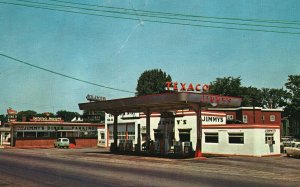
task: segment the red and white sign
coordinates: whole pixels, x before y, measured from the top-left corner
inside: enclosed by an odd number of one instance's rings
[[[204,85],[199,84],[195,84],[189,83],[190,84],[185,83],[171,82],[166,82],[166,89],[168,90],[179,91],[196,92],[207,92],[209,89],[209,85],[207,84],[202,84]]]

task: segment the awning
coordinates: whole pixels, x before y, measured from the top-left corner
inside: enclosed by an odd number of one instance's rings
[[[147,111],[154,112],[163,112],[175,110],[187,109],[191,109],[195,105],[201,105],[201,107],[236,107],[240,106],[241,102],[241,98],[224,96],[208,94],[197,93],[183,92],[174,92],[170,93],[158,94],[153,95],[149,95],[117,99],[84,103],[80,103],[78,107],[82,110],[95,111],[104,111],[108,113],[113,113],[136,112],[143,112]]]

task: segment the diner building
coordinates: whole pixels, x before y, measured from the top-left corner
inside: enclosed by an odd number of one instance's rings
[[[22,121],[17,121],[16,117],[16,113],[14,118],[10,117],[11,121],[10,119],[5,125],[7,130],[5,136],[9,143],[5,144],[10,146],[19,147],[53,147],[54,141],[58,138],[62,138],[64,137],[69,138],[71,147],[93,147],[97,146],[98,140],[98,129],[104,128],[104,124],[98,123],[69,122],[65,122],[61,118],[57,117],[50,117],[46,115],[43,117],[33,117],[29,119],[23,118]]]

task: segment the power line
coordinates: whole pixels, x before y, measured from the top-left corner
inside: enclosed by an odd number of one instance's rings
[[[202,22],[207,23],[215,23],[220,24],[235,25],[242,26],[261,27],[271,28],[290,29],[300,29],[299,27],[284,26],[272,25],[265,25],[259,24],[245,23],[229,22],[219,21],[203,20],[187,18],[182,18],[166,16],[166,14],[143,14],[138,12],[142,12],[141,11],[133,9],[129,9],[134,11],[132,13],[125,11],[121,11],[103,10],[97,9],[85,8],[73,6],[69,6],[58,4],[42,3],[33,1],[23,0],[15,0],[18,1],[29,3],[33,3],[41,5],[48,5],[57,7],[70,8],[75,8],[80,10],[91,11],[103,12],[110,13],[114,13],[118,14],[129,15],[131,16],[136,15],[140,20],[139,16],[145,17],[156,18],[160,18],[173,20],[180,21]],[[59,2],[63,2],[65,1],[49,0],[52,1]],[[67,4],[74,4],[76,5],[80,3],[70,3],[70,2]]]
[[[21,60],[15,58],[7,55],[3,54],[0,53],[0,56],[7,58],[16,62],[24,64],[41,70],[54,74],[67,78],[75,80],[81,82],[96,86],[112,90],[124,92],[129,93],[136,93],[134,92],[133,92],[121,89],[114,88],[106,86],[91,82],[77,78],[64,74],[54,71],[38,66]]]
[[[58,0],[48,0],[51,1],[65,3],[69,4],[82,5],[87,6],[104,8],[121,10],[128,11],[133,11],[147,13],[164,15],[179,16],[188,17],[205,18],[214,19],[233,20],[244,21],[259,22],[274,23],[291,24],[295,24],[299,25],[300,23],[299,21],[282,20],[264,19],[246,19],[238,18],[220,17],[206,16],[196,15],[184,14],[172,13],[164,12],[152,11],[138,10],[126,8],[115,7],[107,6],[103,6],[91,4],[79,3],[66,1]]]
[[[142,20],[154,23],[160,23],[176,25],[188,26],[199,27],[213,28],[220,29],[238,30],[241,31],[253,31],[271,33],[290,34],[296,35],[300,34],[299,32],[280,31],[270,30],[257,29],[243,28],[230,27],[220,26],[205,25],[197,24],[183,23],[177,22],[163,21],[147,19]],[[80,14],[85,15],[113,18],[131,20],[135,20],[139,21],[139,19],[130,17],[126,17],[109,15],[99,14],[82,12],[78,12],[70,10],[64,10],[55,8],[51,8],[43,6],[39,6],[23,4],[14,3],[4,2],[0,2],[0,3],[4,4],[8,4],[20,6],[27,7],[42,9],[58,11],[63,12]]]

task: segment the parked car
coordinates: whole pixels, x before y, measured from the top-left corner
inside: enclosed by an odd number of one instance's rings
[[[55,147],[62,148],[69,148],[70,144],[70,142],[68,138],[58,138],[54,143],[54,147],[57,148]]]
[[[300,155],[300,142],[293,142],[290,147],[285,147],[284,149],[287,155],[287,156],[291,156],[298,157],[299,159]]]
[[[296,141],[296,139],[294,137],[290,136],[284,136],[286,137],[282,137],[281,140],[281,146],[286,147],[290,147],[292,143]]]

